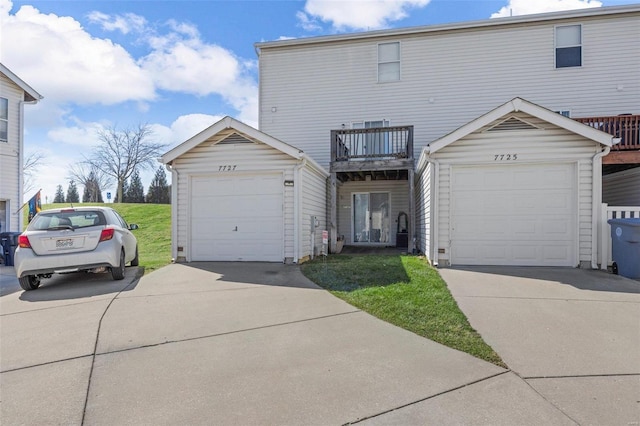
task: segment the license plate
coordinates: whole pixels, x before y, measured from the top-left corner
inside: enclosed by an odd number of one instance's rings
[[[56,248],[60,249],[73,248],[74,244],[74,240],[72,239],[60,239],[56,240]]]

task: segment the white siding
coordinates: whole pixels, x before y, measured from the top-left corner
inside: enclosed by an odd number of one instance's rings
[[[189,180],[189,175],[208,175],[240,173],[283,172],[283,180],[294,180],[294,167],[299,163],[295,159],[279,151],[264,144],[250,143],[226,144],[213,144],[214,140],[203,143],[174,160],[173,166],[178,172],[177,193],[177,217],[173,218],[177,223],[176,247],[183,247],[185,251],[177,253],[177,260],[183,260],[187,257],[189,228],[189,199],[190,195]],[[284,258],[294,258],[294,187],[286,186],[284,190],[284,204],[283,208],[284,218]],[[236,168],[232,171],[219,171],[220,166],[231,166]],[[259,206],[256,206],[256,213],[259,214]]]
[[[514,97],[520,97],[550,109],[570,109],[573,117],[640,113],[640,81],[637,77],[640,66],[640,54],[630,46],[640,46],[640,18],[637,12],[599,17],[588,17],[426,33],[318,43],[301,46],[264,47],[260,54],[260,129],[284,141],[296,141],[298,146],[325,167],[330,162],[329,131],[358,120],[388,119],[392,125],[415,125],[415,156],[424,146]],[[554,25],[582,23],[583,33],[583,67],[554,69]],[[376,44],[389,40],[400,40],[402,77],[400,82],[377,83]]]
[[[602,202],[614,206],[640,206],[640,167],[635,168],[603,176]]]
[[[0,200],[6,201],[6,214],[0,217],[0,221],[2,232],[8,231],[19,232],[21,223],[19,214],[14,213],[22,205],[21,174],[21,158],[20,133],[22,129],[20,122],[20,102],[24,97],[24,91],[0,72],[0,97],[8,98],[8,142],[0,142]],[[7,219],[10,223],[7,228]]]
[[[455,142],[432,155],[440,162],[438,213],[438,249],[442,249],[446,252],[439,254],[439,262],[445,266],[450,261],[451,237],[450,231],[451,203],[451,169],[457,165],[478,165],[568,163],[577,164],[576,171],[577,186],[576,209],[577,213],[579,260],[582,264],[591,262],[592,228],[592,158],[598,152],[599,144],[522,113],[513,115],[542,128],[533,130],[485,131],[502,120],[496,122]],[[507,154],[517,154],[517,160],[505,160]],[[504,155],[503,160],[496,160],[496,155]]]
[[[416,247],[418,251],[424,253],[428,260],[432,263],[432,228],[433,230],[432,216],[433,196],[435,188],[433,186],[433,169],[434,167],[432,163],[428,163],[425,168],[418,173],[415,186],[416,200],[416,226],[415,230],[416,236]]]
[[[322,247],[322,230],[328,230],[326,218],[327,206],[326,193],[327,195],[327,181],[326,177],[307,165],[302,171],[302,182],[296,182],[295,185],[301,185],[301,203],[302,207],[300,240],[301,238],[301,252],[299,256],[302,259],[312,254],[312,250],[315,249],[314,255],[321,253]],[[311,241],[311,216],[316,216],[320,224],[316,229],[314,243],[312,248]]]
[[[344,235],[346,245],[353,244],[352,221],[352,199],[354,193],[371,192],[388,192],[390,195],[390,240],[389,245],[395,245],[397,228],[397,220],[399,212],[404,212],[409,214],[409,185],[407,180],[385,180],[383,181],[369,181],[347,182],[339,185],[337,197],[338,211],[338,235]]]

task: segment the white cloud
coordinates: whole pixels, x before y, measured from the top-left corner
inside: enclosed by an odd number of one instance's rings
[[[147,72],[139,67],[131,56],[123,47],[108,40],[93,37],[83,29],[80,23],[71,17],[62,17],[52,14],[44,15],[32,6],[24,5],[13,15],[5,13],[6,8],[1,8],[0,23],[2,27],[2,61],[46,97],[49,101],[62,103],[71,102],[82,105],[99,103],[109,105],[129,100],[152,100],[155,96],[153,83]],[[8,1],[2,0],[5,5]]]
[[[196,135],[224,117],[220,115],[194,114],[189,114],[178,117],[169,127],[158,124],[152,125],[153,135],[157,142],[169,144],[169,149],[187,140]]]
[[[346,1],[326,0],[307,0],[304,10],[307,13],[299,13],[297,17],[301,26],[314,30],[316,26],[315,19],[331,23],[335,29],[342,31],[350,29],[365,30],[379,29],[388,27],[391,22],[406,18],[409,8],[421,8],[426,6],[431,0],[350,0]]]
[[[242,118],[257,122],[257,101],[258,91],[257,84],[250,73],[256,66],[255,61],[243,60],[235,56],[232,52],[217,45],[207,43],[202,40],[196,28],[190,25],[170,22],[170,27],[176,31],[165,35],[157,35],[149,38],[147,43],[155,49],[149,54],[139,60],[140,66],[150,74],[158,88],[164,90],[191,94],[196,96],[219,95],[239,111]]]
[[[552,12],[588,8],[601,7],[603,2],[595,0],[514,0],[509,0],[508,5],[503,7],[497,12],[492,14],[491,18],[505,17],[530,14]]]
[[[141,112],[149,109],[151,103],[158,99],[158,90],[190,94],[197,96],[218,95],[239,111],[239,116],[257,122],[257,84],[252,74],[256,62],[242,60],[226,49],[202,40],[196,27],[190,24],[171,20],[158,29],[149,27],[144,18],[134,14],[112,15],[96,12],[89,14],[89,21],[100,25],[106,30],[134,34],[140,38],[132,41],[148,48],[148,52],[135,59],[122,45],[91,35],[75,18],[42,13],[30,5],[22,6],[15,14],[11,14],[11,0],[0,0],[0,25],[2,29],[2,62],[46,97],[41,112],[48,109],[61,123],[68,105],[115,105],[125,102],[136,102]]]
[[[134,32],[141,32],[145,29],[147,22],[145,18],[132,13],[128,13],[121,15],[110,15],[97,11],[93,11],[87,15],[89,22],[97,24],[101,26],[104,31],[119,31],[125,35]]]

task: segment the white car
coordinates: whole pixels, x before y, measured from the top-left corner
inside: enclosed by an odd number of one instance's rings
[[[102,272],[109,268],[114,280],[123,279],[125,274],[125,264],[130,262],[131,266],[139,266],[137,239],[131,231],[139,228],[134,224],[129,225],[114,209],[94,206],[45,210],[38,213],[19,237],[14,259],[14,265],[21,287],[25,290],[33,290],[39,287],[41,278],[49,278],[54,273],[62,273],[82,271],[95,272]]]

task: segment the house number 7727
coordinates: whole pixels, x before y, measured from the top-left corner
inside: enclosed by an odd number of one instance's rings
[[[223,166],[219,166],[219,171],[233,171],[236,169],[237,165],[221,165]]]
[[[494,161],[513,161],[518,159],[517,154],[498,154],[494,156]]]

